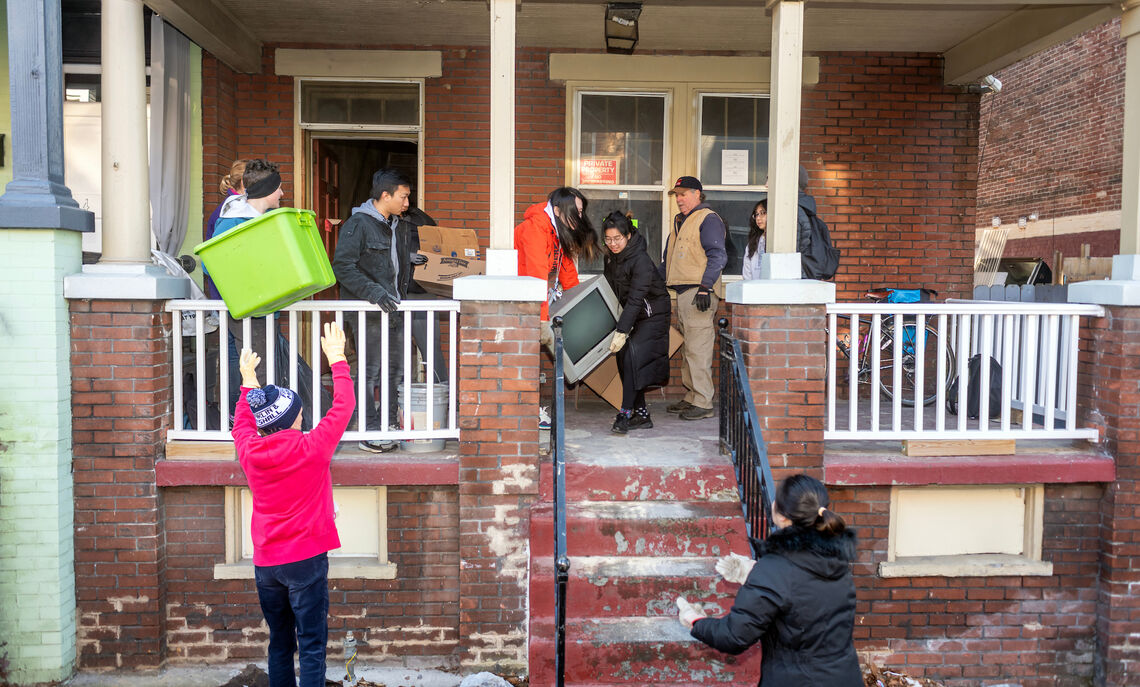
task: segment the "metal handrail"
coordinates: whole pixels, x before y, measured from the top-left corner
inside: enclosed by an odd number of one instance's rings
[[[555,670],[557,687],[565,686],[565,646],[566,604],[570,562],[567,552],[566,517],[566,490],[564,426],[565,414],[563,355],[562,318],[556,317],[551,321],[554,337],[554,398],[550,437],[553,468],[554,488],[555,580],[556,584],[555,613]]]
[[[733,465],[750,545],[755,558],[759,556],[761,544],[768,535],[771,525],[772,506],[775,496],[775,487],[764,441],[751,391],[739,341],[729,333],[727,320],[722,318],[719,322],[720,353],[719,398],[720,402],[719,443],[721,453],[730,455]]]

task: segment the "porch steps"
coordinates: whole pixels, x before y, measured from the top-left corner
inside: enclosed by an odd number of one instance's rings
[[[761,672],[759,647],[733,658],[695,641],[677,620],[674,599],[680,594],[716,615],[730,610],[738,586],[723,581],[713,568],[717,559],[731,551],[748,552],[745,529],[730,463],[715,450],[715,421],[709,421],[698,438],[659,430],[636,437],[611,437],[597,433],[580,447],[568,436],[567,480],[567,540],[571,565],[567,592],[566,685],[595,686],[625,684],[682,687],[700,685],[755,685]],[[530,645],[530,684],[535,687],[555,685],[554,613],[555,609],[552,465],[542,464],[542,500],[531,513]],[[679,429],[691,431],[696,423],[684,423]]]

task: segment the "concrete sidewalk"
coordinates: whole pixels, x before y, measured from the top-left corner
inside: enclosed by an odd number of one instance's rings
[[[81,672],[62,684],[67,687],[219,687],[225,685],[229,687],[242,687],[230,682],[245,671],[248,666],[235,664],[220,666],[182,666],[170,667],[157,672]],[[357,671],[357,677],[385,687],[456,687],[462,680],[462,676],[436,670],[401,667],[366,667]],[[344,673],[343,666],[330,661],[325,678],[339,685]],[[252,680],[244,687],[257,687],[268,684],[264,671],[266,663],[257,663],[258,675],[262,681]]]

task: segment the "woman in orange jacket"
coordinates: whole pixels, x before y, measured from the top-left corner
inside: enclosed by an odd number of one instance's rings
[[[594,231],[586,215],[588,201],[580,191],[574,188],[562,187],[550,192],[547,201],[534,204],[525,212],[523,222],[515,227],[514,246],[518,253],[518,275],[541,278],[548,283],[548,297],[541,310],[541,320],[545,323],[549,318],[549,307],[561,294],[563,288],[571,288],[580,283],[575,262],[579,257],[589,260],[599,253]],[[548,325],[543,326],[544,344],[549,331]]]

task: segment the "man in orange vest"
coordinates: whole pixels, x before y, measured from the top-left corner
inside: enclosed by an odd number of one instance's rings
[[[713,399],[712,364],[716,341],[714,322],[719,300],[723,293],[721,273],[727,262],[725,243],[727,231],[723,219],[706,204],[701,182],[695,177],[683,176],[677,179],[669,194],[675,197],[679,212],[674,219],[673,228],[667,239],[661,267],[668,288],[676,293],[676,308],[678,323],[684,338],[682,354],[682,382],[686,389],[686,397],[666,408],[686,420],[696,420],[713,416]]]

